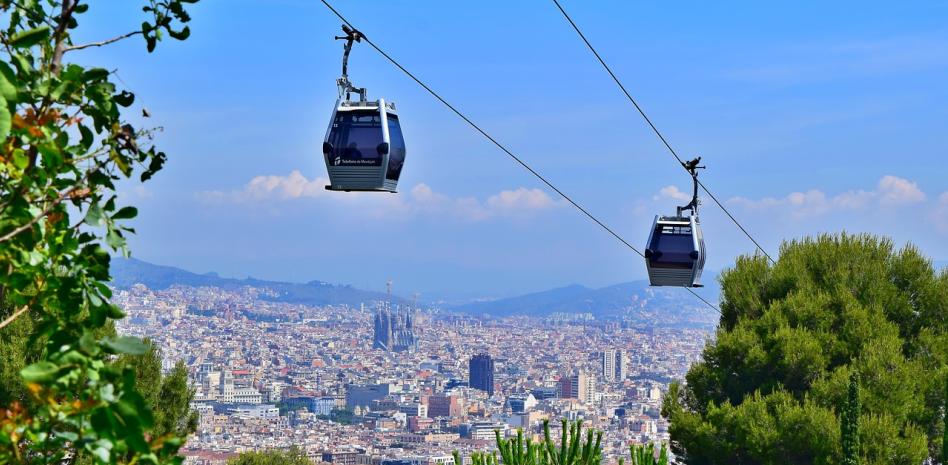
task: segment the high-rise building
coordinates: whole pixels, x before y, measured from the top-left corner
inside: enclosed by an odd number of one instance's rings
[[[469,387],[488,392],[489,397],[494,395],[494,360],[487,354],[477,354],[470,359],[469,366]]]
[[[453,417],[461,415],[461,406],[457,396],[453,395],[433,395],[428,398],[428,415],[430,418],[445,417]]]
[[[616,350],[615,361],[615,379],[618,381],[625,381],[628,375],[628,364],[629,362],[627,352],[620,349],[621,350]]]
[[[394,352],[408,351],[413,352],[417,347],[417,340],[413,332],[413,311],[410,309],[404,312],[399,312],[398,305],[393,312],[390,305],[386,303],[381,303],[378,308],[374,320],[374,333],[373,348]]]
[[[601,369],[603,380],[607,382],[618,381],[624,381],[627,376],[627,356],[623,350],[607,349],[602,352],[601,357]]]
[[[560,390],[562,398],[574,398],[579,400],[584,403],[590,404],[594,402],[595,396],[595,377],[582,371],[580,371],[571,375],[562,377],[560,381]]]
[[[612,349],[607,349],[602,352],[601,357],[601,371],[604,381],[610,382],[615,380],[616,370],[617,351]]]

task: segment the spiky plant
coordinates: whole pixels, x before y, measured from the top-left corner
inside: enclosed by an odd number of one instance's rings
[[[654,456],[655,446],[654,442],[646,445],[639,445],[633,444],[629,446],[629,450],[631,461],[629,465],[668,465],[669,458],[666,445],[662,443],[658,459]],[[620,457],[619,464],[624,465],[624,462]]]
[[[562,423],[561,436],[558,442],[553,440],[550,432],[549,421],[545,419],[543,427],[544,434],[542,441],[534,442],[530,438],[525,439],[522,430],[518,430],[516,437],[508,439],[502,438],[499,431],[495,432],[497,447],[504,465],[601,465],[601,444],[602,432],[587,429],[584,436],[582,428],[582,421],[570,422],[564,419]],[[471,455],[472,465],[498,465],[497,455],[480,452],[475,452]],[[463,459],[458,451],[454,451],[455,464],[460,465]]]

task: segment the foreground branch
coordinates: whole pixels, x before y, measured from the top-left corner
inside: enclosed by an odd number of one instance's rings
[[[88,179],[92,172],[97,170],[104,166],[105,162],[101,162],[90,170],[86,172],[84,176],[78,181],[74,187],[62,193],[52,201],[50,205],[42,212],[23,225],[0,237],[0,243],[6,242],[21,233],[29,229],[41,220],[47,217],[55,207],[74,194],[85,188],[84,184]]]
[[[70,51],[81,50],[87,48],[95,47],[99,47],[111,44],[125,39],[137,35],[142,34],[142,31],[138,30],[122,35],[109,39],[102,41],[78,45],[69,46],[64,49],[64,53]]]
[[[17,318],[28,310],[30,308],[26,305],[24,305],[6,319],[0,323],[0,329],[1,329],[13,322]]]

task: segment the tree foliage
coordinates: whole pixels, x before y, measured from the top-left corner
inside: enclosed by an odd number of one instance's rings
[[[85,48],[105,46],[130,37],[143,36],[148,52],[165,36],[184,40],[188,35],[186,5],[197,0],[143,0],[144,23],[124,35],[91,43],[74,43],[73,34],[91,3],[78,0],[0,0],[0,9],[8,23],[0,32],[0,289],[0,302],[10,307],[2,314],[0,344],[30,336],[13,348],[24,356],[4,355],[3,376],[16,369],[23,383],[2,392],[11,403],[0,408],[0,462],[58,463],[84,455],[99,463],[133,462],[138,463],[180,462],[176,454],[183,440],[173,432],[148,435],[156,419],[137,386],[134,369],[110,363],[119,354],[144,354],[149,348],[138,339],[108,335],[113,320],[124,317],[122,311],[109,302],[109,254],[127,252],[125,235],[134,232],[124,223],[138,214],[134,206],[123,205],[116,195],[116,182],[131,177],[145,182],[161,169],[166,157],[152,144],[152,131],[134,127],[123,115],[136,98],[129,90],[118,90],[108,69],[83,66],[65,59]]]
[[[161,371],[162,355],[160,349],[147,341],[150,350],[141,355],[125,355],[116,362],[135,370],[135,387],[144,399],[146,404],[153,411],[154,423],[150,430],[151,434],[159,436],[169,434],[179,437],[187,437],[197,429],[198,413],[191,409],[190,405],[194,397],[194,390],[188,382],[187,368],[181,360],[177,361],[173,369],[164,375]]]
[[[862,464],[920,464],[929,457],[938,459],[943,435],[941,413],[944,407],[948,335],[948,273],[937,274],[929,261],[910,245],[897,251],[888,240],[864,235],[839,234],[785,243],[775,266],[762,257],[742,257],[722,277],[722,315],[715,341],[706,347],[702,361],[689,369],[686,385],[672,385],[662,411],[669,418],[673,452],[687,464],[733,463],[738,464],[826,464],[842,462],[840,406],[847,404],[850,377],[857,372],[860,380],[859,453]]]
[[[860,438],[859,433],[859,420],[861,408],[859,397],[859,383],[858,372],[854,371],[851,375],[848,393],[845,403],[840,413],[841,427],[841,442],[843,458],[842,465],[859,465]]]
[[[295,447],[286,451],[274,450],[258,452],[256,451],[240,453],[237,457],[228,460],[228,465],[312,465],[312,463],[300,449]]]

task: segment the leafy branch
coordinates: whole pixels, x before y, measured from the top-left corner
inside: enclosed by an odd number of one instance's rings
[[[152,144],[153,131],[136,129],[123,115],[136,99],[130,90],[117,90],[110,71],[63,61],[67,52],[92,47],[104,47],[134,36],[143,36],[149,53],[164,35],[183,41],[190,33],[185,5],[194,0],[144,0],[143,10],[147,18],[140,29],[105,41],[76,45],[71,36],[91,3],[80,0],[0,0],[0,11],[9,24],[0,30],[0,269],[0,330],[7,331],[26,316],[32,328],[31,340],[42,346],[33,362],[23,367],[15,383],[25,387],[15,401],[0,410],[0,463],[60,464],[65,462],[126,463],[180,463],[177,453],[188,431],[159,425],[138,387],[134,369],[114,364],[117,355],[142,354],[149,349],[140,339],[115,336],[107,330],[125,314],[110,302],[110,251],[127,254],[126,235],[134,231],[124,223],[138,215],[136,207],[120,204],[115,187],[122,178],[146,181],[162,169],[167,156]],[[178,383],[186,389],[186,376]]]

